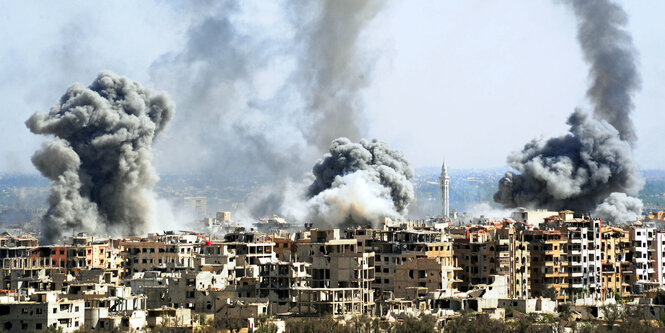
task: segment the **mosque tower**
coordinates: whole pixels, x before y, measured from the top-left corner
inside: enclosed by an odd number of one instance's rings
[[[449,218],[450,214],[449,197],[449,192],[450,178],[448,174],[446,165],[444,160],[441,171],[441,174],[439,178],[440,182],[441,200],[442,209],[441,213],[443,218]]]

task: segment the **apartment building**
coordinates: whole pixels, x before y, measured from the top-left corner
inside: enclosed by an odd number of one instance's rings
[[[469,227],[466,231],[466,238],[454,238],[454,257],[461,270],[457,273],[460,281],[457,285],[461,290],[470,290],[475,284],[492,284],[496,275],[506,275],[508,284],[508,296],[518,298],[529,298],[530,263],[529,248],[522,230],[516,229],[514,225],[508,222],[493,226]]]
[[[41,293],[32,293],[26,300],[20,297],[10,300],[5,299],[0,302],[0,327],[3,331],[12,333],[16,332],[39,331],[51,328],[65,332],[73,332],[78,330],[83,327],[85,320],[84,309],[85,311],[85,305],[83,300],[70,300],[63,298],[59,298],[55,292],[45,292]]]
[[[200,249],[199,243],[203,240],[199,235],[191,234],[181,234],[169,233],[164,235],[158,235],[154,234],[144,238],[132,238],[119,242],[118,247],[122,248],[121,256],[125,273],[129,276],[136,272],[141,272],[153,270],[176,271],[190,269],[194,268],[195,264],[194,258]]]
[[[528,243],[531,258],[530,267],[530,293],[532,297],[554,297],[560,300],[565,299],[565,290],[568,289],[568,273],[569,268],[567,260],[567,253],[565,252],[567,241],[566,237],[567,233],[560,230],[531,230],[525,232],[525,239]]]
[[[624,279],[624,275],[631,271],[630,263],[628,261],[628,257],[630,250],[630,246],[629,231],[615,227],[603,226],[601,233],[601,253],[602,275],[602,290],[605,298],[609,298],[618,295],[624,297],[630,294],[630,286]]]
[[[349,313],[374,313],[374,291],[371,286],[375,278],[375,252],[358,252],[356,239],[340,239],[340,229],[316,229],[311,231],[311,243],[298,244],[298,257],[309,263],[311,268],[308,288],[297,288],[298,312],[338,315]]]
[[[598,299],[602,297],[601,250],[601,223],[600,219],[592,219],[587,216],[575,216],[572,211],[561,211],[558,216],[546,218],[541,228],[545,230],[558,230],[566,235],[565,256],[562,256],[564,270],[567,274],[566,281],[567,288],[561,291],[565,298],[578,297],[590,297]]]

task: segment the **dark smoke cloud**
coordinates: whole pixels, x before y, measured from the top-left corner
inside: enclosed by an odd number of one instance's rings
[[[92,84],[88,87],[77,84],[71,86],[56,105],[46,114],[38,111],[26,121],[27,127],[35,134],[55,135],[54,139],[49,140],[33,155],[32,162],[41,173],[52,181],[48,212],[43,219],[43,239],[47,242],[53,242],[69,231],[99,233],[119,233],[133,235],[145,232],[149,226],[151,212],[151,190],[158,178],[152,164],[151,148],[153,141],[173,115],[175,108],[166,95],[152,92],[144,88],[138,83],[110,72],[101,72]]]
[[[633,106],[632,95],[639,87],[639,78],[634,61],[635,53],[630,36],[623,28],[627,20],[625,12],[615,4],[605,0],[570,1],[578,20],[578,38],[586,60],[591,64],[590,75],[593,82],[587,93],[594,106],[594,120],[578,110],[569,117],[570,133],[564,136],[547,140],[534,140],[508,158],[508,163],[520,173],[509,172],[501,179],[493,200],[507,207],[525,206],[533,208],[568,209],[589,212],[611,195],[613,200],[605,202],[603,211],[608,211],[608,205],[616,204],[615,209],[635,206],[634,199],[624,194],[635,195],[644,184],[633,161],[631,150],[636,138],[630,116]],[[620,205],[622,199],[630,201]]]
[[[561,137],[544,140],[534,140],[527,144],[522,151],[512,154],[507,162],[521,174],[509,172],[499,181],[499,190],[494,196],[495,201],[507,207],[517,207],[521,206],[554,209],[571,209],[585,211],[591,210],[613,192],[636,194],[643,184],[637,168],[632,159],[630,145],[621,139],[618,132],[609,123],[592,119],[579,110],[569,117],[570,133]]]
[[[586,94],[594,104],[594,117],[605,120],[618,130],[622,139],[634,145],[636,140],[635,130],[630,115],[634,107],[632,98],[634,93],[639,90],[641,81],[636,66],[636,51],[633,46],[631,36],[624,28],[627,23],[627,15],[619,5],[607,0],[576,0],[570,1],[578,21],[578,40],[586,60],[591,64],[590,75],[592,83]]]
[[[357,143],[352,142],[347,138],[338,138],[332,142],[327,154],[315,164],[312,171],[315,178],[308,190],[308,206],[310,210],[309,219],[315,222],[322,222],[328,225],[376,223],[382,216],[395,217],[405,214],[408,206],[414,196],[413,186],[410,181],[414,174],[408,162],[401,151],[391,149],[386,142],[361,140]]]

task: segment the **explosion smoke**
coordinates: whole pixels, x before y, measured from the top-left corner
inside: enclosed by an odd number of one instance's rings
[[[55,135],[54,139],[45,142],[42,148],[33,155],[32,162],[41,173],[52,181],[49,208],[42,222],[42,237],[45,242],[52,242],[71,230],[95,233],[120,233],[133,235],[145,232],[148,226],[151,209],[151,190],[158,178],[152,164],[151,146],[155,138],[163,129],[174,113],[174,106],[166,95],[149,91],[136,82],[110,72],[101,72],[88,88],[77,84],[72,85],[48,114],[37,111],[26,122],[27,127],[35,134]]]
[[[570,133],[564,136],[547,140],[534,140],[527,144],[521,152],[512,153],[507,162],[521,174],[509,172],[499,181],[499,188],[494,197],[495,201],[507,207],[525,206],[552,209],[573,209],[587,212],[592,210],[615,191],[635,195],[644,184],[632,159],[631,149],[636,139],[630,114],[633,108],[632,95],[639,87],[640,80],[634,64],[635,51],[629,34],[622,28],[627,20],[625,12],[617,5],[606,0],[580,1],[570,1],[578,20],[578,38],[586,60],[591,63],[590,75],[593,83],[586,94],[594,104],[594,120],[577,109],[569,118]],[[612,200],[606,202],[603,210],[607,212],[607,205],[615,204],[617,209],[621,207],[635,207],[634,199],[624,195],[614,194]],[[624,205],[618,203],[623,200],[630,200]]]
[[[587,114],[577,110],[569,117],[570,133],[564,136],[547,140],[534,140],[527,144],[522,151],[512,154],[508,159],[509,164],[521,174],[509,172],[499,181],[499,190],[494,196],[494,200],[508,207],[516,207],[520,206],[545,208],[557,210],[566,209],[589,211],[595,207],[613,192],[636,194],[642,185],[638,170],[631,157],[630,144],[620,139],[618,131],[607,122],[590,119]]]
[[[333,141],[327,154],[315,164],[312,171],[315,179],[308,189],[308,205],[310,212],[309,219],[316,223],[324,223],[330,225],[376,223],[382,216],[396,217],[406,213],[408,205],[414,196],[413,187],[409,180],[414,176],[413,171],[402,152],[390,148],[387,143],[376,140],[371,141],[361,140],[357,144],[346,138],[338,138]]]
[[[598,217],[611,223],[620,224],[636,220],[641,215],[643,207],[643,203],[640,199],[628,196],[623,193],[613,193],[607,197],[604,202],[599,205],[594,212],[594,216]]]

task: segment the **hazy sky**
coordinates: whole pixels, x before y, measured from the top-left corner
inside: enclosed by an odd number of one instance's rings
[[[575,18],[571,10],[557,1],[391,1],[369,25],[359,40],[372,66],[370,85],[362,94],[365,112],[361,126],[371,138],[379,138],[404,151],[414,166],[437,166],[444,157],[451,168],[482,168],[503,166],[507,155],[534,137],[560,135],[566,131],[565,120],[575,107],[589,108],[585,97],[588,67],[584,62],[576,38]],[[29,133],[23,122],[36,110],[47,111],[73,82],[89,84],[100,70],[109,69],[159,90],[170,86],[154,79],[151,70],[157,61],[185,47],[188,28],[202,13],[195,8],[187,8],[159,1],[57,2],[4,1],[0,6],[0,172],[36,172],[30,162],[30,157],[44,138]],[[634,155],[641,168],[662,168],[665,163],[664,123],[665,52],[665,32],[662,22],[665,3],[658,1],[620,1],[629,16],[628,27],[640,56],[638,67],[642,77],[642,90],[637,94],[634,119],[639,141]],[[251,9],[264,5],[263,0],[245,4],[238,19],[246,34],[267,34],[277,41],[282,30],[258,31],[280,16],[270,8]],[[157,144],[156,163],[159,170],[165,172],[187,171],[160,161],[164,156],[177,156],[182,149],[175,149],[172,144]],[[278,65],[257,75],[259,84],[269,87],[272,79],[284,77],[283,68]],[[170,127],[184,126],[186,118],[176,116]]]

